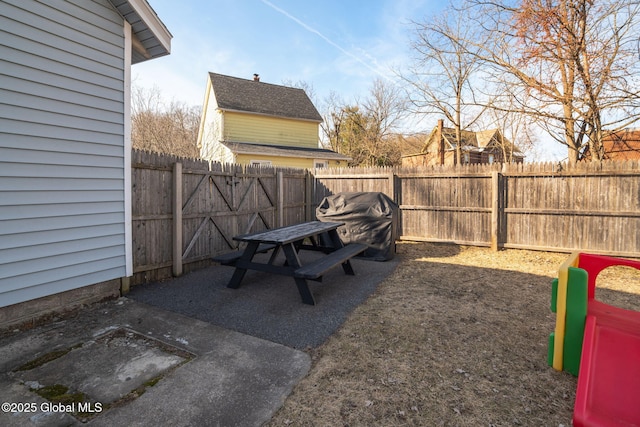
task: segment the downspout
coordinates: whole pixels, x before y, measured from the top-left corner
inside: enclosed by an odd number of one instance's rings
[[[125,19],[123,28],[124,34],[124,79],[123,83],[124,89],[124,98],[123,102],[124,116],[123,130],[124,136],[123,146],[124,166],[124,226],[125,248],[125,277],[133,276],[133,249],[132,226],[132,192],[131,161],[132,151],[131,128],[131,83],[132,31],[131,26]]]

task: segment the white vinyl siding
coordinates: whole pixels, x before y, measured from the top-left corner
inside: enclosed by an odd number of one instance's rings
[[[50,0],[43,2],[28,0],[0,0],[0,159],[0,307],[125,276],[125,238],[124,45],[123,19],[108,0]]]

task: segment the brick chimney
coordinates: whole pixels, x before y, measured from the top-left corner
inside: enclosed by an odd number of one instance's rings
[[[259,74],[255,73],[253,75],[253,81],[257,82],[261,81],[260,80]]]
[[[439,165],[444,165],[445,161],[445,147],[443,135],[443,126],[444,122],[443,119],[439,119],[438,122],[436,134],[437,150],[437,157]]]

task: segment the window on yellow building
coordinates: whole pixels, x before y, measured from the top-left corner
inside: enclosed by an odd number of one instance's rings
[[[272,162],[268,160],[251,160],[250,162],[250,166],[257,167],[268,167],[272,166]]]

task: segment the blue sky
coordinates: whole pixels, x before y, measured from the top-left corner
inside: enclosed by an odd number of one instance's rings
[[[157,86],[165,98],[185,102],[190,105],[200,105],[203,99],[208,71],[250,79],[255,72],[261,75],[261,81],[277,84],[302,81],[312,86],[317,100],[323,100],[334,90],[346,100],[365,95],[375,78],[394,78],[393,70],[409,60],[410,53],[409,42],[412,20],[420,21],[443,8],[446,2],[442,0],[374,0],[370,1],[340,0],[309,1],[289,0],[195,0],[180,2],[165,0],[148,0],[151,5],[173,35],[171,55],[133,66],[134,85],[145,87]]]
[[[313,99],[319,109],[332,91],[339,94],[343,100],[349,102],[366,97],[375,78],[396,80],[394,70],[402,69],[412,62],[410,43],[413,30],[412,20],[420,22],[446,8],[447,0],[334,0],[312,1],[288,0],[187,0],[178,3],[173,0],[147,0],[172,34],[172,51],[170,55],[135,65],[132,71],[135,86],[147,88],[158,87],[165,101],[175,101],[202,106],[208,71],[251,79],[254,73],[260,74],[261,81],[276,84],[302,81],[313,88]],[[537,158],[541,160],[559,160],[566,155],[566,149],[555,143],[543,143]],[[437,117],[420,123],[412,131],[430,130],[435,125]]]

